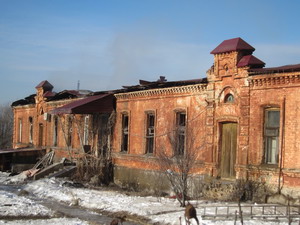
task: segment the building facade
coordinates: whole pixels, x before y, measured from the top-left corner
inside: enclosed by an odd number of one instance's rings
[[[298,99],[300,92],[300,64],[265,69],[265,63],[253,55],[255,49],[239,37],[224,41],[211,52],[214,56],[213,66],[206,72],[206,78],[171,82],[162,77],[153,82],[141,80],[139,84],[111,92],[83,93],[76,91],[51,92],[53,87],[48,81],[41,82],[36,88],[37,94],[13,103],[14,115],[14,148],[36,147],[56,150],[58,158],[78,155],[82,152],[89,151],[98,152],[105,145],[111,149],[114,166],[114,181],[123,186],[135,186],[148,189],[168,187],[161,179],[162,168],[160,158],[162,154],[170,158],[193,153],[191,159],[193,166],[189,172],[197,179],[214,178],[225,180],[248,179],[263,182],[279,190],[285,190],[290,194],[295,196],[300,187],[300,161],[298,157],[300,149],[300,141],[297,135],[300,131],[300,103]],[[112,123],[113,132],[109,138],[105,132],[107,126]],[[109,117],[115,112],[115,120],[109,122]]]
[[[114,142],[115,174],[115,181],[123,185],[135,183],[145,188],[150,188],[158,184],[159,180],[160,163],[158,159],[161,152],[167,150],[170,157],[176,155],[178,147],[174,147],[174,139],[182,143],[183,147],[179,147],[179,151],[196,151],[195,159],[196,163],[191,171],[195,176],[220,178],[225,180],[248,179],[264,182],[277,190],[288,190],[288,194],[293,194],[300,186],[300,162],[297,157],[300,150],[297,135],[300,130],[298,124],[300,119],[298,98],[300,89],[300,65],[294,65],[272,68],[264,68],[265,64],[253,55],[255,49],[239,37],[224,41],[210,53],[214,55],[214,65],[207,71],[207,79],[189,81],[169,82],[163,79],[153,82],[140,81],[140,85],[128,87],[125,93],[115,94],[117,100],[116,107],[117,116]]]

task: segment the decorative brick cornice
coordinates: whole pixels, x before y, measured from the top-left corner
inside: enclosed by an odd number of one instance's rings
[[[147,90],[139,91],[124,93],[115,94],[115,97],[118,99],[123,99],[134,98],[143,97],[158,96],[165,95],[184,94],[199,93],[205,91],[207,86],[207,84],[196,84],[194,85],[180,86],[176,87],[164,88],[160,88]]]
[[[250,84],[251,87],[258,86],[265,86],[284,85],[292,84],[296,83],[299,84],[300,82],[300,73],[292,73],[294,74],[282,75],[267,75],[256,77],[254,76],[249,80]]]

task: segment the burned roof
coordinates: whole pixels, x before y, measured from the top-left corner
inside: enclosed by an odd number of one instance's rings
[[[36,94],[33,94],[29,96],[24,98],[25,99],[22,99],[15,101],[11,104],[12,107],[17,106],[27,105],[31,104],[35,104],[35,98]]]
[[[65,90],[58,93],[57,93],[50,91],[46,91],[43,96],[44,98],[45,96],[45,101],[55,101],[67,99],[73,99],[82,97],[92,95],[93,92],[86,90]],[[11,105],[12,107],[17,106],[19,106],[31,104],[35,104],[35,98],[36,94],[33,94],[23,99],[18,100],[12,103]]]
[[[256,50],[255,49],[255,48],[250,45],[241,38],[239,37],[237,38],[236,38],[225,40],[220,44],[213,50],[209,53],[214,54],[216,54],[228,52],[235,51],[246,51],[250,53],[251,53]]]
[[[120,92],[136,91],[152,89],[159,88],[163,88],[179,86],[193,85],[194,84],[207,83],[207,78],[189,80],[171,81],[167,81],[164,76],[162,80],[161,78],[156,81],[153,81],[139,80],[139,84],[138,85],[128,86],[123,86],[124,90]]]
[[[292,72],[296,72],[300,71],[300,64],[296,64],[292,65],[287,65],[278,67],[262,68],[250,69],[249,72],[250,75],[257,75],[264,74],[279,73]]]
[[[85,91],[77,90],[65,90],[63,91],[62,91],[58,93],[57,93],[52,97],[50,97],[48,101],[54,101],[66,99],[70,99],[83,97],[87,95],[89,95],[93,92],[89,91],[83,90]]]

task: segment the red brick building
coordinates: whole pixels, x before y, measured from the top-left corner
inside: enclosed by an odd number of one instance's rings
[[[300,130],[300,117],[298,97],[300,93],[300,64],[271,68],[263,68],[266,64],[252,55],[255,49],[239,37],[224,41],[211,52],[214,56],[213,66],[207,71],[206,78],[193,80],[169,82],[163,77],[154,82],[140,80],[139,85],[126,87],[122,90],[108,93],[82,93],[71,91],[53,93],[51,84],[46,81],[36,86],[37,94],[13,104],[15,118],[14,137],[14,148],[32,146],[50,149],[54,149],[59,157],[68,156],[67,152],[78,153],[84,145],[96,153],[99,148],[102,135],[100,127],[107,123],[108,117],[115,110],[116,116],[112,144],[115,182],[125,186],[134,184],[143,188],[152,188],[159,183],[161,169],[158,157],[162,151],[171,157],[175,154],[183,154],[192,150],[196,152],[194,157],[195,165],[191,171],[195,178],[211,177],[232,180],[244,178],[264,181],[269,185],[293,195],[300,187],[300,161],[299,157],[300,141],[297,135]],[[75,118],[82,125],[76,126],[70,118]],[[101,118],[103,122],[95,123],[93,118]],[[102,118],[95,115],[106,115]]]
[[[47,81],[42,81],[36,88],[36,93],[24,99],[16,101],[12,105],[14,113],[14,125],[13,148],[31,148],[46,149],[47,151],[54,150],[56,161],[64,157],[68,158],[73,157],[79,157],[82,153],[90,151],[97,155],[105,148],[107,148],[107,144],[104,140],[103,136],[108,137],[103,133],[107,127],[107,122],[110,115],[114,110],[114,98],[112,94],[108,93],[92,93],[91,91],[67,90],[58,93],[52,92],[53,86]]]
[[[300,148],[297,134],[300,130],[298,124],[300,119],[298,98],[300,90],[300,64],[273,68],[264,68],[265,63],[255,57],[253,53],[255,49],[250,45],[240,38],[235,38],[223,42],[210,53],[214,55],[214,64],[207,72],[207,78],[189,81],[167,82],[163,77],[155,82],[140,81],[139,85],[128,87],[125,93],[115,94],[117,100],[116,105],[117,119],[114,139],[115,179],[117,183],[126,184],[136,183],[146,188],[158,184],[159,163],[157,159],[160,152],[168,149],[171,158],[175,153],[167,136],[181,125],[184,144],[183,151],[197,149],[196,163],[192,171],[196,175],[202,175],[227,179],[253,179],[259,181],[264,181],[275,189],[287,190],[293,195],[293,190],[300,187],[300,162],[298,158]],[[192,139],[193,147],[188,144],[188,138]],[[176,138],[180,140],[180,134]]]

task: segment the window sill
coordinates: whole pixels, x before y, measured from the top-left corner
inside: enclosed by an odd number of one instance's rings
[[[261,164],[259,167],[260,169],[265,170],[275,170],[279,169],[279,165],[277,164]]]
[[[264,167],[269,167],[274,168],[278,168],[278,164],[262,164],[259,166]]]
[[[128,151],[119,151],[121,152],[117,152],[120,154],[129,154]]]

